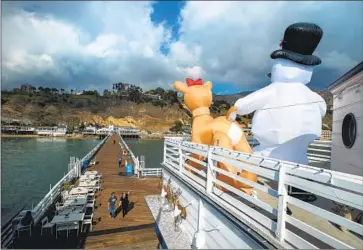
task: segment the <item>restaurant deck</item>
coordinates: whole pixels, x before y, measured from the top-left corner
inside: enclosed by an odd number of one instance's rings
[[[154,177],[141,178],[125,176],[125,167],[118,168],[118,159],[122,154],[119,143],[120,139],[118,135],[113,134],[95,156],[96,164],[88,170],[97,170],[103,177],[102,190],[97,194],[93,222],[93,227],[91,232],[82,233],[77,237],[75,232],[67,238],[62,235],[57,239],[44,230],[42,237],[40,234],[40,227],[38,224],[32,231],[32,236],[29,236],[28,232],[22,232],[19,239],[15,239],[14,244],[14,248],[73,248],[157,248],[159,242],[154,230],[155,223],[151,213],[146,204],[143,196],[159,194],[158,183],[158,179]],[[129,201],[130,199],[129,211],[124,218],[120,212],[115,219],[109,218],[108,207],[108,202],[111,192],[115,192],[118,200],[122,192],[127,192],[130,191]],[[54,214],[55,206],[48,210],[49,222]],[[132,161],[127,156],[123,156],[123,161]],[[113,143],[114,139],[116,143]]]

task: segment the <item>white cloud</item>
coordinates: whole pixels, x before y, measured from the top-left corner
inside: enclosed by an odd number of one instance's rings
[[[272,1],[230,2],[211,2],[207,4],[204,2],[192,1],[187,3],[181,14],[181,38],[175,43],[187,45],[198,44],[202,47],[202,52],[199,56],[199,60],[192,62],[205,70],[205,77],[216,80],[236,83],[240,86],[251,87],[267,83],[266,74],[270,71],[271,61],[270,56],[271,52],[279,48],[279,44],[286,27],[295,22],[314,22],[320,25],[324,31],[324,37],[316,52],[324,55],[322,67],[346,70],[352,67],[352,55],[362,60],[362,55],[353,52],[353,47],[356,51],[363,42],[362,30],[359,23],[361,16],[356,9],[358,3],[336,2],[276,2]],[[343,32],[356,35],[357,41],[351,40],[339,41],[335,40],[342,36]],[[328,45],[336,50],[332,52],[328,50]],[[188,53],[184,52],[178,58],[182,58]],[[340,21],[344,19],[344,24]]]
[[[59,84],[54,87],[77,85],[85,88],[96,85],[99,89],[111,86],[113,82],[123,81],[141,85],[144,89],[157,86],[171,87],[173,81],[187,77],[202,77],[206,80],[229,82],[235,83],[240,87],[260,86],[267,83],[266,75],[269,71],[271,64],[270,53],[277,48],[286,27],[291,23],[303,21],[314,22],[320,25],[324,31],[323,39],[316,52],[323,60],[321,67],[334,70],[346,71],[356,62],[362,60],[363,22],[359,8],[363,3],[355,2],[269,2],[205,2],[189,1],[181,11],[180,20],[180,38],[172,42],[171,31],[163,24],[154,24],[150,18],[153,8],[150,2],[87,2],[77,3],[79,15],[72,19],[61,18],[56,15],[25,12],[15,8],[2,16],[3,40],[2,49],[3,79],[7,85],[18,85],[25,81],[37,84]],[[163,55],[159,49],[165,44],[169,46],[169,55]],[[67,13],[71,12],[71,3],[64,3],[68,6]],[[48,11],[52,5],[47,3]],[[60,9],[59,3],[55,8]]]
[[[344,73],[352,68],[358,64],[358,61],[354,60],[346,54],[335,51],[334,51],[327,53],[324,57],[324,65],[329,68],[337,70],[340,74]]]

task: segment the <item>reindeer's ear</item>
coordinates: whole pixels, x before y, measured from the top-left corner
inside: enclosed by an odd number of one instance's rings
[[[206,81],[208,82],[205,82],[203,86],[209,89],[212,89],[213,85],[210,81]]]
[[[188,86],[184,83],[179,81],[177,81],[175,82],[174,83],[175,90],[176,88],[179,92],[183,93],[187,93],[188,91]]]

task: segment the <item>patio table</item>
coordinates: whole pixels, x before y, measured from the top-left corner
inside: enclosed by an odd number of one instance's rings
[[[97,177],[94,175],[84,175],[80,177],[80,181],[93,180]]]
[[[53,224],[61,224],[75,222],[83,221],[85,213],[69,213],[68,216],[62,215],[58,215],[54,216],[51,222]]]
[[[81,181],[79,185],[79,187],[95,187],[97,185],[98,181],[97,180],[95,181]]]
[[[74,199],[70,197],[64,201],[64,206],[83,206],[87,203],[87,199],[86,197],[82,198],[78,198]]]
[[[96,171],[88,171],[84,172],[84,175],[96,175],[99,173]]]
[[[84,187],[78,187],[71,189],[69,193],[71,195],[75,195],[88,194],[88,189]]]
[[[63,209],[59,211],[58,210],[58,215],[62,215],[74,213],[83,213],[84,211],[84,207],[68,207]]]

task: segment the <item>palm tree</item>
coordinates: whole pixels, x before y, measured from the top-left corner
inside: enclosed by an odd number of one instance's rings
[[[41,94],[44,90],[44,88],[40,86],[39,85],[38,90]]]
[[[74,91],[73,89],[70,90],[71,92],[72,95]]]
[[[63,93],[64,95],[64,91],[65,91],[62,87],[60,90],[62,95]]]

